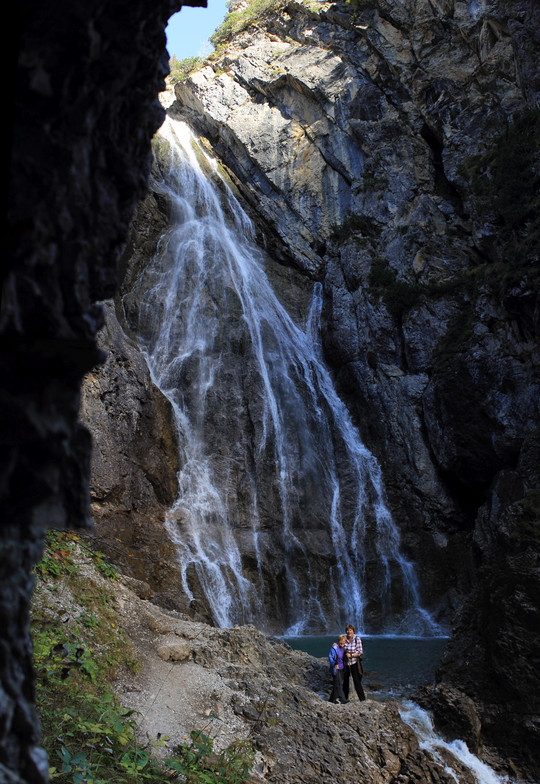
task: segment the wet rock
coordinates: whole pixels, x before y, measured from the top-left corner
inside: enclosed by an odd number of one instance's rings
[[[428,687],[415,695],[415,700],[421,705],[431,712],[438,732],[448,741],[460,739],[466,743],[470,751],[477,754],[481,746],[481,733],[482,725],[473,700],[458,690],[444,684],[440,684],[434,687]]]

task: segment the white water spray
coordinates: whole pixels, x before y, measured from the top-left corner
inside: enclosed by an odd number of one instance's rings
[[[315,633],[338,628],[350,620],[361,630],[374,618],[379,631],[435,635],[441,631],[421,606],[413,566],[401,553],[399,532],[386,506],[380,467],[361,441],[323,363],[319,342],[322,286],[314,285],[312,305],[305,328],[296,324],[276,297],[265,272],[265,259],[253,240],[251,223],[219,173],[215,162],[202,151],[186,124],[167,119],[159,134],[171,147],[171,168],[158,187],[171,205],[171,223],[152,262],[144,269],[135,291],[140,304],[136,328],[154,381],[171,402],[176,419],[182,467],[178,476],[178,497],[166,520],[169,532],[176,544],[186,595],[207,604],[215,622],[221,626],[252,622],[265,629],[270,616],[289,634]],[[367,576],[373,589],[367,597],[365,589]]]
[[[464,741],[457,739],[448,743],[436,733],[430,714],[415,703],[410,701],[403,704],[400,710],[401,719],[413,729],[418,739],[421,749],[430,753],[433,758],[444,770],[458,784],[464,780],[464,773],[469,774],[468,781],[471,775],[477,784],[511,784],[511,780],[505,776],[500,776],[489,766],[471,752]]]

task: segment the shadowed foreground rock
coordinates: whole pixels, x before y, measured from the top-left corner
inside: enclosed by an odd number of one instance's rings
[[[0,326],[0,440],[1,481],[0,602],[0,779],[11,784],[46,781],[47,761],[38,747],[39,729],[34,709],[28,610],[32,586],[31,569],[41,553],[43,531],[47,526],[80,528],[88,526],[89,498],[90,435],[78,422],[80,383],[84,374],[103,358],[94,338],[102,322],[101,308],[94,303],[112,295],[116,285],[116,264],[136,202],[144,194],[149,170],[151,137],[163,118],[157,97],[168,69],[164,29],[170,15],[181,7],[178,0],[86,3],[74,0],[43,4],[23,0],[14,8],[10,29],[10,77],[15,83],[10,107],[12,140],[7,240],[8,256],[3,269]],[[188,0],[187,5],[205,5],[201,0]]]

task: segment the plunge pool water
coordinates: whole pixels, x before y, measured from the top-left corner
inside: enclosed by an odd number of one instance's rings
[[[417,687],[433,683],[436,670],[448,640],[447,636],[426,638],[398,636],[360,635],[363,643],[364,653],[363,663],[364,671],[363,685],[373,698],[388,696],[397,697],[409,696]],[[337,640],[337,635],[322,636],[287,637],[283,639],[295,650],[300,650],[318,658],[327,657],[331,644]]]

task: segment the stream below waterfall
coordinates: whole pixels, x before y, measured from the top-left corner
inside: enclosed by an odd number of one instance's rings
[[[363,663],[364,672],[363,683],[367,698],[381,702],[390,699],[398,700],[400,704],[399,711],[402,720],[411,727],[417,738],[421,749],[426,750],[457,784],[473,781],[477,784],[524,784],[499,774],[469,750],[465,742],[459,739],[448,741],[441,737],[435,729],[431,715],[411,699],[415,690],[422,686],[434,683],[436,669],[449,638],[443,637],[426,638],[378,635],[361,635],[364,650]],[[320,635],[322,636],[284,637],[285,641],[295,650],[303,651],[317,658],[325,658],[337,635]],[[357,700],[352,687],[349,700]]]
[[[400,715],[403,721],[411,727],[416,735],[421,749],[428,752],[447,774],[458,783],[473,781],[477,784],[527,784],[500,774],[470,751],[464,741],[457,739],[450,741],[445,740],[435,731],[430,714],[411,701],[405,701],[400,708]]]

